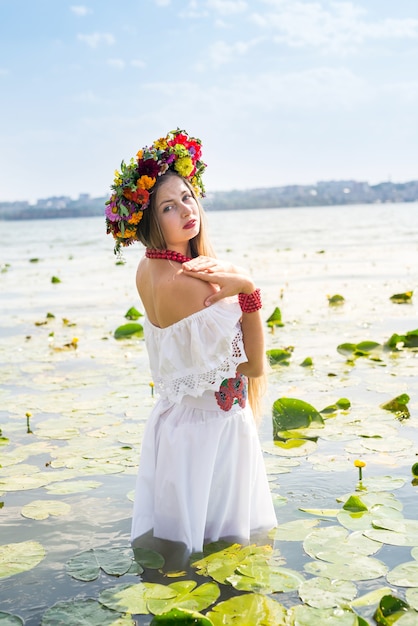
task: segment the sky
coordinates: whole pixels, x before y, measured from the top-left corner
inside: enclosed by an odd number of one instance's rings
[[[30,200],[62,194],[76,199],[81,192],[95,197],[108,195],[115,169],[139,150],[177,127],[202,140],[207,191],[216,191],[314,183],[329,180],[359,180],[374,184],[384,181],[402,182],[418,179],[418,0],[145,0],[74,0],[0,0],[0,201]]]

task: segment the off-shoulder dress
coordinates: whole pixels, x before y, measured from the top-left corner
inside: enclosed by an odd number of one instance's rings
[[[238,364],[247,361],[244,348],[240,320],[242,314],[236,298],[226,298],[166,328],[156,327],[145,317],[144,333],[154,384],[159,397],[148,419],[143,437],[135,495],[131,537],[133,544],[141,545],[141,538],[153,537],[181,544],[189,552],[200,551],[205,543],[223,539],[247,543],[253,533],[270,529],[277,524],[266,474],[258,433],[247,397],[247,378],[237,373]]]

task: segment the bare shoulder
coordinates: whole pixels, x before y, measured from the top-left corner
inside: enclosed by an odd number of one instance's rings
[[[167,327],[205,308],[205,299],[214,292],[215,286],[185,274],[177,263],[168,263],[164,261],[143,259],[138,266],[137,275],[137,288],[148,317],[153,324],[162,327]]]

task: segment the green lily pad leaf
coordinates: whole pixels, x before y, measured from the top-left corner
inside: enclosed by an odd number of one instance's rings
[[[390,297],[390,299],[392,302],[401,304],[406,303],[411,303],[413,295],[413,291],[409,291],[401,293],[395,294]]]
[[[418,463],[414,463],[411,469],[411,471],[413,476],[417,478],[418,478]]]
[[[374,618],[378,624],[391,626],[392,624],[399,623],[399,618],[403,616],[409,608],[407,603],[400,599],[392,595],[387,595],[382,598],[374,615]]]
[[[339,523],[345,528],[352,530],[360,530],[364,531],[373,527],[373,523],[377,523],[381,519],[389,518],[392,519],[403,520],[402,512],[393,507],[375,505],[368,511],[354,513],[342,510],[337,516]]]
[[[52,276],[51,279],[51,283],[56,284],[61,283],[61,281],[58,277],[54,276]]]
[[[23,542],[0,545],[0,579],[9,577],[32,569],[38,565],[45,557],[45,550],[39,542],[35,541],[25,541]]]
[[[349,534],[347,530],[338,526],[329,526],[314,529],[305,539],[303,543],[303,547],[306,553],[313,558],[336,563],[347,560],[357,558],[358,555],[369,556],[377,552],[381,548],[382,544],[365,537],[362,532],[354,532]]]
[[[418,611],[418,588],[408,588],[405,593],[406,600],[410,606],[412,608],[417,611]]]
[[[65,602],[59,602],[46,610],[42,618],[41,626],[57,626],[57,624],[64,624],[68,626],[134,626],[135,623],[130,616],[123,616],[105,607],[96,601],[91,599],[85,600],[76,600]]]
[[[374,529],[365,532],[369,537],[372,530],[380,530],[392,532],[396,535],[403,538],[403,543],[399,544],[395,543],[395,545],[418,546],[418,520],[407,519],[397,520],[386,518],[373,521]]]
[[[386,346],[392,350],[398,350],[404,348],[410,349],[411,348],[418,348],[418,329],[407,332],[405,335],[393,334],[387,342]]]
[[[372,580],[385,575],[388,570],[387,566],[382,562],[372,557],[367,556],[357,555],[354,561],[340,561],[336,563],[331,563],[323,561],[307,562],[304,567],[305,571],[315,576],[326,577],[331,579],[356,581],[367,580]]]
[[[287,592],[296,590],[304,579],[302,575],[296,571],[287,568],[273,567],[265,562],[252,562],[238,566],[236,573],[228,577],[227,580],[233,587],[241,591],[249,591],[269,594],[279,592]]]
[[[387,579],[389,583],[397,586],[408,587],[418,587],[418,561],[412,561],[410,562],[402,563],[398,565],[390,571],[387,575]]]
[[[66,572],[73,578],[84,581],[91,581],[97,578],[101,569],[109,575],[117,576],[121,576],[130,570],[132,563],[132,556],[119,548],[111,548],[107,549],[90,549],[79,554],[71,558],[66,564]]]
[[[371,341],[366,340],[358,343],[357,344],[349,343],[340,344],[337,348],[337,351],[341,354],[345,356],[356,357],[369,356],[374,354],[382,348],[381,344]]]
[[[166,613],[174,608],[185,609],[192,611],[200,611],[205,609],[216,601],[221,593],[216,583],[210,582],[201,585],[197,587],[196,581],[179,581],[168,585],[167,589],[173,592],[172,597],[168,598],[160,598],[160,589],[157,587],[148,589],[146,596],[148,609],[151,613],[156,614]]]
[[[402,394],[396,397],[391,400],[380,405],[382,409],[389,411],[395,414],[398,419],[402,420],[410,418],[410,413],[407,404],[410,400],[410,397],[406,394]]]
[[[287,611],[283,605],[267,596],[260,594],[250,593],[237,596],[218,604],[210,611],[206,615],[211,621],[214,626],[265,626],[269,625],[273,626],[287,626],[286,615]]]
[[[218,582],[224,584],[228,584],[228,578],[234,574],[239,566],[250,563],[255,559],[258,564],[262,558],[266,564],[273,553],[271,546],[258,546],[252,545],[243,547],[238,544],[234,544],[222,550],[214,552],[203,558],[196,561],[192,564],[199,575],[209,576]]]
[[[288,348],[286,349],[272,349],[265,351],[270,365],[272,366],[280,364],[281,365],[289,365],[289,359],[291,358],[293,349]]]
[[[143,316],[141,312],[140,312],[134,307],[132,307],[126,312],[125,317],[127,319],[132,320],[136,320]]]
[[[342,295],[336,294],[332,296],[328,296],[328,301],[329,305],[333,306],[337,306],[342,305],[345,301],[344,297]]]
[[[322,414],[336,413],[339,410],[344,410],[344,411],[348,410],[351,406],[351,402],[346,398],[340,398],[335,404],[327,406],[319,412]]]
[[[299,626],[369,626],[368,622],[364,619],[356,614],[351,609],[343,609],[339,607],[326,609],[321,609],[313,607],[299,605],[294,607],[290,610],[291,616],[291,624]]]
[[[391,491],[403,487],[406,481],[402,478],[397,478],[390,476],[374,476],[372,477],[368,477],[362,481],[363,487],[368,491],[378,492],[379,491]]]
[[[150,626],[168,626],[175,624],[185,626],[213,626],[213,622],[205,616],[195,611],[191,611],[184,609],[173,608],[169,612],[159,615],[155,615],[150,624]]]
[[[58,483],[54,483],[46,486],[47,491],[52,494],[60,495],[78,493],[86,492],[101,486],[102,482],[96,481],[78,480],[80,481],[66,481]]]
[[[306,513],[319,517],[323,518],[324,517],[329,517],[336,518],[340,511],[340,509],[311,509],[299,507],[299,510]]]
[[[155,587],[154,594],[159,593],[160,599],[169,599],[175,597],[175,592],[163,585],[147,583],[138,583],[136,584],[123,584],[103,590],[99,595],[99,602],[103,605],[115,611],[119,611],[124,613],[137,614],[149,614],[147,603],[147,597],[150,587]]]
[[[277,526],[274,532],[273,540],[290,541],[303,541],[307,535],[309,535],[312,531],[319,523],[318,519],[302,519],[298,520],[294,520]]]
[[[141,548],[134,548],[133,551],[135,561],[140,564],[144,568],[155,569],[159,569],[164,566],[165,560],[163,556],[159,553],[155,551],[149,549]]]
[[[306,357],[300,364],[301,367],[312,367],[313,365],[313,359],[310,357]]]
[[[331,580],[327,578],[313,578],[303,581],[299,588],[299,596],[304,603],[317,608],[331,608],[349,604],[357,596],[357,588],[351,581]]]
[[[277,326],[282,327],[285,325],[282,321],[282,315],[280,309],[276,306],[273,312],[266,321],[266,322],[269,327],[273,327]]]
[[[7,613],[0,611],[0,626],[23,626],[24,623],[22,619],[18,616]]]
[[[273,405],[273,437],[276,438],[281,431],[286,431],[301,428],[309,427],[312,423],[317,424],[323,424],[324,420],[318,411],[311,405],[301,400],[283,397],[276,400]]]
[[[348,511],[355,512],[367,511],[369,509],[368,508],[361,499],[360,497],[353,495],[349,497],[349,499],[344,503],[343,508],[343,509]]]
[[[381,587],[361,596],[350,602],[351,607],[357,607],[372,606],[376,604],[386,595],[390,594],[392,590],[388,587]]]
[[[71,506],[64,502],[52,500],[36,500],[22,507],[21,514],[25,517],[30,519],[41,520],[47,519],[50,516],[62,516],[67,514],[71,510]]]
[[[121,339],[130,337],[134,336],[141,337],[143,336],[143,328],[141,324],[130,322],[132,323],[125,324],[120,326],[114,331],[114,335],[115,339]]]

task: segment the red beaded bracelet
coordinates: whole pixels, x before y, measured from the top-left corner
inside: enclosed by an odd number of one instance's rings
[[[262,303],[260,290],[258,287],[255,291],[249,294],[241,293],[238,294],[238,298],[241,309],[243,313],[251,313],[256,311],[262,308]]]

